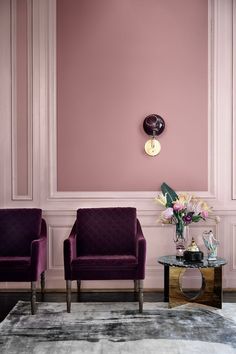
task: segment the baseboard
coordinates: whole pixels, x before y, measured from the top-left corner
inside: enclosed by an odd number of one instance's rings
[[[80,292],[85,293],[124,293],[133,292],[134,290],[133,288],[127,289],[107,289],[103,288],[105,289],[81,289]],[[26,293],[31,291],[30,289],[14,288],[8,288],[10,289],[5,288],[4,289],[0,289],[0,293],[20,293],[18,292]],[[47,293],[65,293],[67,289],[60,289],[48,288],[44,290]],[[163,289],[155,288],[156,289],[148,288],[143,290],[144,293],[163,293]],[[236,292],[236,288],[226,288],[222,290],[225,293],[231,293]],[[196,291],[196,289],[192,288],[194,289],[185,289],[186,292]],[[76,293],[78,289],[72,289],[72,293]],[[36,292],[40,292],[40,288],[38,288]]]
[[[85,289],[80,289],[80,292],[85,293],[115,293],[113,292],[120,293],[133,292],[134,290],[133,288],[117,289],[105,289],[107,288],[101,289],[93,289],[87,288]],[[16,292],[29,292],[31,291],[30,288],[13,288],[3,288],[5,289],[0,289],[0,293],[5,292],[13,293]],[[66,292],[66,289],[59,289],[51,288],[47,288],[46,290],[45,288],[45,293],[62,293]],[[163,292],[163,289],[158,289],[154,288],[156,289],[143,289],[143,291],[149,293],[147,292],[158,293]],[[72,288],[72,293],[76,293],[77,291],[77,289],[75,287],[73,290]],[[40,292],[40,288],[37,288],[37,292]]]

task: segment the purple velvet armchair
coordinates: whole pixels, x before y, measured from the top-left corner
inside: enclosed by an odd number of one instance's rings
[[[64,242],[64,265],[67,295],[67,312],[71,312],[71,281],[77,280],[78,293],[80,290],[80,285],[82,280],[134,280],[134,292],[138,292],[139,304],[139,312],[143,312],[143,280],[145,276],[146,242],[139,222],[136,216],[136,209],[125,207],[116,207],[112,208],[101,208],[77,209],[77,218],[69,236]]]
[[[42,219],[42,209],[0,209],[0,282],[31,282],[31,313],[35,315],[36,307],[36,283],[41,275],[41,290],[44,294],[45,284],[45,274],[47,258],[47,237],[46,224],[44,219]]]

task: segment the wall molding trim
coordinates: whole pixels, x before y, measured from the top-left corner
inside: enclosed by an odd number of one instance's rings
[[[232,67],[233,73],[232,78],[233,76],[232,89],[232,98],[233,96],[232,108],[233,112],[232,113],[232,137],[233,141],[232,148],[232,199],[236,201],[236,0],[233,0],[233,16],[232,14],[233,20],[232,18],[233,24],[233,50]]]
[[[11,149],[12,153],[11,157],[12,173],[12,200],[32,200],[33,198],[32,192],[33,180],[33,158],[32,153],[33,147],[32,124],[32,102],[33,98],[32,87],[32,63],[33,59],[32,44],[32,0],[27,0],[27,41],[27,94],[28,100],[27,111],[27,181],[28,179],[27,188],[27,194],[23,195],[20,194],[17,187],[18,183],[18,165],[17,150],[19,149],[18,145],[17,132],[18,123],[17,114],[17,71],[16,64],[17,60],[16,37],[16,32],[17,16],[16,12],[17,0],[11,0],[11,80],[12,84],[11,103],[11,125],[12,129],[11,134]]]
[[[90,201],[103,203],[107,200],[111,200],[120,202],[125,201],[136,202],[142,200],[152,202],[158,191],[143,192],[145,191],[129,192],[116,191],[108,192],[107,191],[101,192],[82,192],[78,191],[70,192],[62,192],[57,191],[57,138],[56,134],[57,130],[56,94],[56,0],[53,0],[48,3],[48,11],[50,19],[48,29],[48,37],[50,42],[48,54],[49,58],[48,77],[48,90],[49,94],[48,111],[49,140],[48,144],[49,148],[49,155],[47,161],[49,177],[49,194],[47,197],[48,201],[67,202],[73,202],[75,200],[82,202]],[[215,91],[214,90],[215,77],[218,73],[219,68],[215,68],[215,63],[218,63],[215,59],[215,47],[218,46],[217,38],[215,35],[215,30],[217,18],[216,14],[217,8],[214,0],[208,0],[209,17],[208,20],[209,24],[208,29],[209,44],[208,48],[209,58],[208,67],[209,65],[208,76],[209,93],[208,98],[209,102],[208,119],[208,191],[194,191],[195,194],[206,199],[216,199],[216,171],[215,136],[216,132],[215,127],[215,119],[217,118],[214,113],[216,111],[214,106],[216,101],[214,98]]]
[[[0,38],[1,43],[0,62],[0,73],[1,77],[0,94],[0,111],[1,119],[0,140],[0,146],[1,150],[0,161],[1,172],[0,179],[1,180],[0,187],[0,195],[1,205],[4,206],[7,201],[11,201],[11,185],[12,187],[11,178],[11,121],[11,65],[11,15],[10,2],[6,0],[0,2],[0,21],[1,25]]]
[[[33,176],[32,187],[33,200],[27,200],[18,197],[13,189],[13,196],[9,183],[9,179],[14,184],[15,176],[11,174],[11,168],[6,164],[4,169],[5,181],[1,191],[3,204],[10,205],[14,202],[15,207],[23,202],[29,205],[39,205],[44,209],[75,209],[75,207],[95,205],[99,206],[116,205],[137,205],[138,210],[160,210],[153,200],[159,191],[142,191],[130,192],[118,191],[110,192],[106,191],[102,192],[57,192],[56,139],[56,0],[32,0],[33,8],[33,118],[32,122],[33,140],[32,153],[33,159],[30,167]],[[232,61],[232,46],[230,29],[232,31],[232,7],[234,3],[234,18],[235,16],[235,0],[227,0],[223,1],[217,0],[209,0],[209,87],[208,142],[208,191],[191,191],[196,195],[209,201],[215,210],[234,210],[236,204],[234,198],[235,182],[235,138],[233,145],[230,138],[232,126],[231,116],[232,104],[232,89],[230,85],[232,74],[232,70],[229,65]],[[4,116],[8,117],[4,129],[4,144],[3,148],[5,161],[14,161],[14,148],[11,149],[11,132],[8,107]],[[224,159],[227,154],[232,155],[232,160]],[[5,38],[6,46],[9,45],[9,38]],[[6,1],[4,6],[9,9]],[[235,126],[233,118],[233,127]]]

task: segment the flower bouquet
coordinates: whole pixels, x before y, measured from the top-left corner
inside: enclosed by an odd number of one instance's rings
[[[177,251],[177,257],[179,252],[181,257],[185,248],[184,241],[185,243],[185,233],[186,227],[193,222],[198,222],[201,220],[205,220],[209,217],[209,213],[211,209],[206,202],[187,193],[178,194],[164,182],[161,186],[161,192],[155,200],[166,208],[161,214],[160,222],[164,224],[174,224],[176,227],[176,237],[175,239]]]

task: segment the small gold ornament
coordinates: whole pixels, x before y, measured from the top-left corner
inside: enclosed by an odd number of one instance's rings
[[[188,247],[187,250],[193,252],[199,252],[199,248],[196,243],[193,237],[191,243]]]
[[[184,251],[184,260],[188,262],[201,262],[204,256],[203,252],[201,252],[194,239],[193,237],[191,243],[188,247],[186,251]]]

